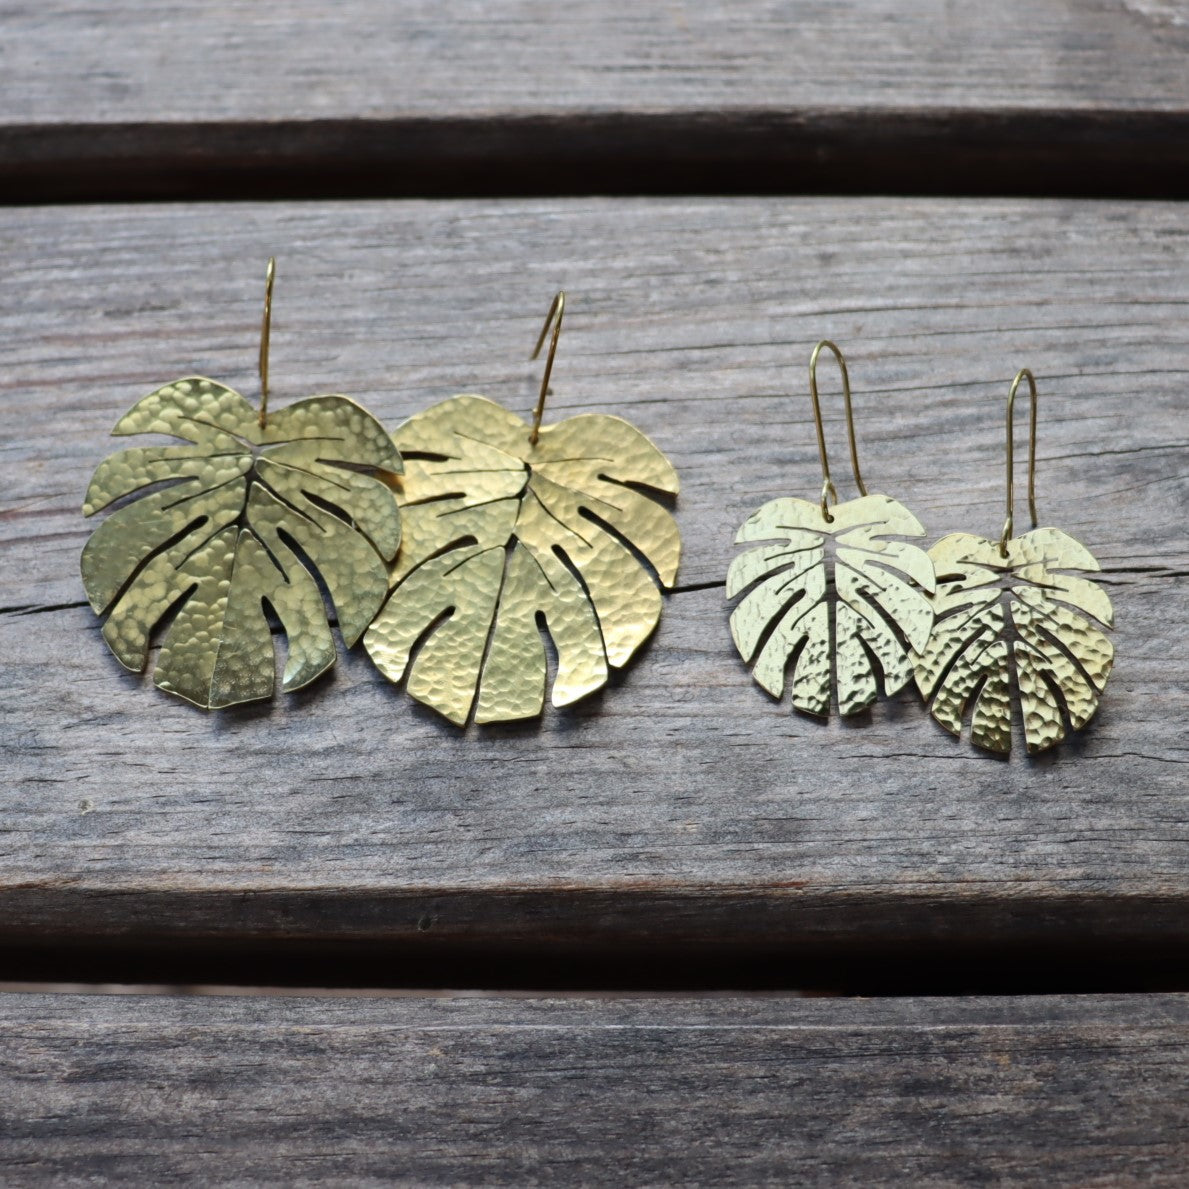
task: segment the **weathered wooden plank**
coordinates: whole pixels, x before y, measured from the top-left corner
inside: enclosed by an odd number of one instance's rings
[[[1189,1006],[1184,996],[881,1000],[595,1000],[150,998],[0,995],[0,1113],[0,1169],[7,1184],[216,1180],[222,1183],[594,1184],[1003,1185],[1181,1185],[1189,1152],[1189,1114],[1184,1091],[1189,1048]]]
[[[1104,943],[1189,936],[1189,848],[1186,844],[1186,406],[1189,213],[1179,205],[842,200],[737,200],[231,206],[6,211],[0,219],[0,385],[5,396],[0,642],[6,696],[0,709],[5,768],[0,805],[0,931],[7,937],[356,937],[404,942],[862,944],[943,939]],[[478,390],[527,412],[539,372],[524,359],[552,291],[563,283],[572,296],[550,410],[606,409],[629,415],[670,453],[685,483],[676,510],[688,544],[681,579],[652,647],[614,690],[538,725],[457,733],[380,680],[364,655],[343,656],[333,678],[278,704],[206,717],[119,670],[81,598],[76,559],[88,529],[77,509],[91,469],[113,444],[104,434],[128,405],[162,381],[198,370],[252,392],[262,260],[280,254],[273,353],[274,401],[331,388],[353,394],[391,423],[454,391]],[[1009,376],[1026,363],[1041,377],[1040,511],[1094,549],[1117,610],[1117,668],[1097,719],[1083,736],[1044,758],[1000,763],[945,736],[907,693],[861,722],[818,724],[774,704],[752,685],[728,638],[722,582],[736,525],[774,495],[816,492],[819,481],[804,368],[813,340],[828,333],[850,352],[866,479],[913,507],[931,533],[998,530],[1002,521],[1002,412]],[[839,402],[827,399],[830,437],[847,493]]]
[[[0,5],[0,194],[11,200],[146,195],[488,193],[852,189],[1025,192],[1183,193],[1189,183],[1189,97],[1185,75],[1189,23],[1179,5],[1158,0],[1008,0],[990,7],[945,5],[938,0],[847,0],[827,5],[783,0],[642,5],[625,0],[563,6],[536,0],[477,0],[464,6],[355,0],[331,6],[309,0],[272,11],[243,0],[207,4],[51,3]]]
[[[282,11],[263,11],[249,0],[141,5],[125,0],[90,9],[65,0],[24,4],[9,2],[2,9],[5,60],[0,102],[7,123],[272,120],[554,111],[831,107],[927,107],[1185,110],[1184,50],[1189,40],[1183,5],[1158,1],[1007,0],[993,10],[957,9],[934,0],[847,0],[826,6],[795,0],[745,0],[729,7],[694,0],[658,7],[606,0],[586,5],[551,5],[541,0],[475,0],[446,9],[430,0],[409,0],[397,6],[366,0],[327,5],[314,0],[297,0]]]

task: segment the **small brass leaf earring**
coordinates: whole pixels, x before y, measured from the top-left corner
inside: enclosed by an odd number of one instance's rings
[[[201,376],[176,380],[140,400],[114,427],[113,435],[165,434],[186,444],[129,448],[103,461],[93,476],[82,511],[87,517],[130,495],[137,497],[112,513],[90,537],[80,558],[84,588],[96,614],[109,613],[102,634],[123,666],[140,673],[146,665],[151,632],[172,611],[153,679],[160,688],[204,708],[220,708],[272,697],[275,679],[274,645],[266,607],[277,617],[289,642],[282,686],[287,692],[304,686],[333,665],[337,654],[316,576],[320,575],[334,603],[342,636],[349,647],[359,638],[387,594],[387,566],[399,547],[400,521],[394,495],[379,474],[401,471],[400,454],[379,422],[351,399],[338,395],[312,396],[271,415],[268,410],[268,356],[275,261],[269,259],[260,351],[261,406],[256,411],[239,393]]]
[[[940,724],[957,736],[971,704],[971,741],[980,748],[1008,754],[1012,741],[1012,681],[1019,696],[1027,751],[1035,754],[1060,742],[1070,729],[1081,729],[1094,713],[1112,667],[1113,647],[1102,629],[1113,627],[1113,610],[1107,595],[1089,579],[1061,571],[1098,572],[1099,564],[1079,542],[1057,528],[1039,528],[1035,498],[1037,387],[1032,373],[1025,368],[1014,377],[1007,402],[1006,470],[1007,518],[998,544],[966,533],[950,534],[929,550],[936,567],[935,626],[927,645],[915,659],[918,688]],[[1030,392],[1028,496],[1032,530],[1020,538],[1013,536],[1013,410],[1018,386],[1026,378]]]
[[[670,462],[644,434],[620,417],[585,413],[546,427],[541,422],[564,312],[564,293],[556,294],[532,357],[536,359],[552,326],[552,335],[532,425],[480,395],[457,395],[411,418],[393,435],[407,466],[399,488],[405,539],[391,577],[392,593],[365,636],[365,645],[380,671],[394,683],[406,679],[407,693],[456,724],[498,722],[529,718],[541,714],[548,673],[542,626],[556,647],[557,669],[552,688],[552,705],[566,706],[605,686],[611,669],[624,666],[657,625],[662,603],[660,590],[673,586],[681,552],[676,520],[653,494],[677,495],[678,478]]]
[[[830,341],[816,345],[810,360],[809,381],[823,480],[819,503],[786,497],[766,503],[741,527],[735,542],[768,542],[735,558],[727,577],[727,598],[744,595],[729,617],[732,637],[758,683],[777,699],[782,696],[791,669],[793,706],[821,717],[829,714],[832,667],[839,712],[851,716],[872,704],[881,688],[890,696],[912,681],[911,649],[925,647],[934,615],[925,594],[933,590],[933,565],[923,549],[897,538],[925,536],[922,526],[902,504],[882,494],[868,495],[859,470],[848,371],[841,351]],[[823,349],[831,350],[840,366],[853,475],[861,497],[829,507],[839,497],[830,476],[816,377],[817,362]]]

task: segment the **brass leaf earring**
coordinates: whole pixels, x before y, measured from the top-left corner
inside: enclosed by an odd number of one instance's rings
[[[564,293],[556,294],[532,357],[536,359],[552,327],[552,335],[532,425],[481,395],[457,395],[411,418],[393,435],[407,465],[400,489],[405,541],[390,578],[392,593],[365,636],[365,645],[380,671],[394,683],[405,679],[408,693],[456,724],[498,722],[534,717],[542,712],[548,665],[541,627],[551,636],[558,660],[551,693],[553,706],[569,705],[606,685],[610,670],[624,666],[657,625],[662,605],[661,590],[673,586],[680,556],[680,537],[674,517],[653,496],[678,493],[678,478],[670,462],[644,434],[619,416],[585,413],[546,427],[541,422],[564,312]]]
[[[926,646],[934,616],[926,594],[933,590],[933,565],[924,550],[900,538],[925,536],[922,526],[904,506],[886,495],[869,495],[859,470],[848,371],[841,351],[830,341],[816,345],[810,360],[809,381],[823,480],[819,502],[784,497],[765,504],[740,529],[735,543],[767,542],[735,558],[727,577],[727,599],[744,596],[729,616],[732,638],[758,684],[775,697],[782,697],[790,673],[794,708],[822,717],[829,714],[832,670],[840,715],[853,715],[873,704],[881,685],[886,696],[898,692],[912,680],[911,650]],[[840,366],[853,475],[861,497],[840,504],[830,475],[816,378],[817,361],[823,349],[831,350]]]
[[[918,686],[936,721],[957,736],[970,706],[971,740],[977,747],[1008,754],[1012,741],[1012,684],[1019,695],[1027,751],[1034,754],[1057,744],[1070,730],[1082,728],[1095,712],[1113,663],[1113,647],[1103,629],[1114,626],[1110,600],[1100,588],[1076,572],[1099,572],[1099,564],[1083,545],[1057,528],[1038,528],[1035,494],[1037,388],[1032,372],[1023,368],[1012,381],[1007,404],[1006,470],[1007,518],[998,544],[966,533],[950,534],[929,550],[936,567],[935,626],[927,645],[915,659]],[[1030,393],[1028,493],[1032,530],[1020,538],[1013,536],[1013,411],[1017,388],[1026,378]]]
[[[276,662],[268,607],[288,639],[283,689],[303,687],[333,665],[337,654],[317,576],[329,591],[347,647],[357,640],[386,596],[387,566],[400,545],[400,518],[394,495],[380,475],[400,473],[401,459],[391,439],[376,419],[345,395],[312,396],[270,415],[268,408],[268,355],[275,262],[269,259],[260,351],[261,406],[255,410],[238,392],[201,376],[176,380],[142,399],[115,424],[113,435],[166,434],[185,444],[129,448],[100,463],[90,483],[83,510],[87,517],[126,497],[135,497],[106,518],[85,545],[80,562],[84,587],[95,612],[108,615],[102,634],[124,667],[143,672],[153,629],[173,611],[153,677],[160,688],[204,708],[222,708],[273,696]]]

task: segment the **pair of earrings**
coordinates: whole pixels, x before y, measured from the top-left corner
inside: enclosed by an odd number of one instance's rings
[[[765,504],[740,528],[736,543],[761,543],[736,558],[728,573],[727,598],[743,596],[730,615],[730,632],[759,685],[779,699],[790,679],[793,706],[815,715],[828,715],[833,684],[840,715],[856,714],[872,704],[880,691],[894,695],[914,680],[936,721],[957,736],[969,712],[971,741],[981,748],[1006,754],[1011,749],[1013,671],[1028,752],[1044,751],[1090,721],[1112,666],[1113,648],[1103,629],[1112,627],[1113,611],[1106,593],[1082,575],[1101,568],[1087,549],[1059,528],[1038,528],[1035,494],[1037,387],[1032,373],[1024,368],[1013,379],[1007,402],[1007,518],[998,543],[967,533],[950,534],[925,551],[911,541],[926,536],[921,524],[901,503],[885,495],[868,493],[859,468],[848,369],[838,346],[823,340],[810,357],[809,384],[823,478],[819,502],[784,497]],[[834,353],[841,373],[850,455],[859,498],[840,504],[830,475],[817,383],[817,364],[823,349]],[[1016,392],[1025,379],[1030,393],[1028,496],[1033,531],[1014,537],[1013,417]]]
[[[103,461],[92,479],[82,511],[88,516],[123,501],[89,538],[80,560],[84,587],[112,652],[128,670],[144,671],[151,637],[169,619],[153,678],[159,687],[204,708],[221,708],[272,697],[275,683],[274,622],[288,641],[281,687],[296,691],[336,662],[327,597],[348,648],[361,639],[380,672],[453,722],[496,722],[532,717],[542,710],[547,677],[544,626],[558,653],[552,704],[565,706],[605,686],[611,670],[625,665],[659,622],[661,593],[675,581],[681,546],[676,521],[656,497],[676,496],[679,482],[671,464],[643,433],[619,417],[587,413],[544,427],[542,417],[564,313],[564,294],[555,297],[532,358],[553,330],[532,425],[483,396],[455,396],[413,417],[391,437],[375,417],[344,395],[311,396],[275,413],[268,409],[268,358],[275,262],[269,260],[261,335],[259,409],[219,382],[196,376],[175,381],[139,401],[113,428],[113,435],[166,434],[183,444],[128,449]]]

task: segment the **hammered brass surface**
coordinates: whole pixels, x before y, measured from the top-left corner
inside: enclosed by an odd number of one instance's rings
[[[623,667],[656,627],[662,606],[661,589],[673,586],[680,557],[680,534],[671,512],[637,488],[676,496],[679,482],[671,463],[643,433],[619,417],[586,413],[540,429],[535,446],[530,424],[485,397],[461,394],[410,418],[393,436],[405,460],[405,474],[397,485],[404,529],[403,546],[389,577],[393,592],[365,636],[365,646],[382,673],[454,723],[489,723],[534,717],[543,710],[548,668],[542,626],[552,640],[557,659],[550,700],[554,706],[568,705],[605,686],[610,669]]]
[[[402,463],[391,439],[376,420],[348,397],[313,396],[271,414],[262,429],[258,411],[232,389],[202,377],[191,377],[168,384],[138,402],[115,426],[113,435],[166,434],[187,444],[132,447],[106,459],[94,473],[82,510],[87,517],[126,497],[137,497],[108,516],[87,541],[81,559],[82,581],[95,612],[108,615],[103,634],[116,657],[130,670],[143,672],[154,627],[175,608],[153,676],[158,687],[207,709],[270,698],[274,691],[274,646],[265,606],[279,619],[288,643],[282,686],[287,692],[307,684],[335,662],[335,647],[315,574],[320,575],[331,595],[343,638],[349,647],[360,637],[387,592],[387,567],[400,545],[400,514],[394,495],[375,472],[399,473]]]
[[[913,677],[909,649],[925,647],[933,621],[933,610],[923,592],[933,592],[933,564],[923,549],[896,537],[923,537],[925,531],[909,511],[890,497],[873,493],[833,507],[827,522],[819,505],[796,498],[779,498],[764,505],[741,527],[735,542],[769,542],[736,557],[728,572],[727,596],[730,600],[747,591],[730,616],[730,628],[737,648],[759,684],[777,699],[783,696],[788,668],[792,661],[792,703],[797,709],[824,717],[830,710],[832,668],[839,712],[849,716],[871,705],[882,688],[887,695],[901,690]],[[828,580],[832,575],[836,597],[829,599]],[[830,606],[834,609],[832,649]],[[827,556],[827,544],[833,544],[833,559]]]
[[[927,645],[914,656],[917,683],[936,720],[957,736],[969,709],[972,742],[981,748],[1007,754],[1012,746],[1012,683],[1019,696],[1027,751],[1035,754],[1060,742],[1070,729],[1082,728],[1095,712],[1113,663],[1113,646],[1101,628],[1113,626],[1113,611],[1107,595],[1089,579],[1060,571],[1098,572],[1098,563],[1080,543],[1056,528],[1041,528],[1006,541],[1006,559],[997,544],[969,534],[953,534],[937,542],[929,552],[936,566],[935,625]]]

